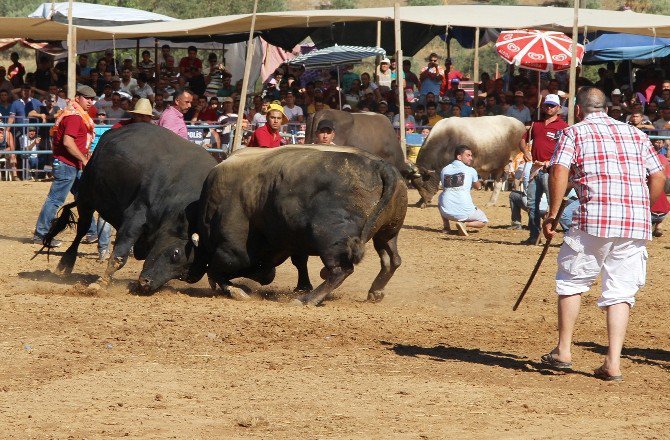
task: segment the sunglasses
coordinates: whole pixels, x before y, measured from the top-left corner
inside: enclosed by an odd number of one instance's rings
[[[555,104],[545,104],[547,103],[543,104],[544,106],[548,108],[553,108],[558,106]]]

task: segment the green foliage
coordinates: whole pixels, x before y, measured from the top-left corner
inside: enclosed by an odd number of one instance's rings
[[[444,4],[442,0],[407,0],[407,5],[410,6],[435,6]]]
[[[328,9],[356,9],[358,6],[358,1],[356,0],[332,0],[330,3],[330,8]]]
[[[602,5],[600,0],[587,0],[582,2],[582,7],[586,9],[602,9]]]
[[[515,6],[518,5],[518,0],[490,0],[489,3],[491,5]]]

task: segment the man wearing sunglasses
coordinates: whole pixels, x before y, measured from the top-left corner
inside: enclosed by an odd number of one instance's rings
[[[560,118],[561,107],[558,95],[549,93],[545,98],[542,107],[544,119],[533,123],[522,141],[523,150],[528,151],[528,145],[531,144],[531,154],[533,166],[530,181],[526,189],[529,212],[529,225],[530,237],[522,243],[532,245],[536,243],[540,234],[541,222],[540,200],[545,193],[547,197],[547,203],[549,199],[547,166],[554,152],[559,135],[562,130],[568,127],[567,123]]]

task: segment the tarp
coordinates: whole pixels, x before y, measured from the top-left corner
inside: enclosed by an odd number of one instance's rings
[[[611,61],[630,60],[635,60],[661,58],[670,55],[670,38],[658,38],[646,36],[613,33],[611,34],[603,34],[587,44],[584,63],[594,63]]]
[[[143,23],[173,21],[177,19],[171,17],[146,11],[131,8],[110,6],[89,3],[73,2],[73,24],[84,26],[111,26],[137,24]],[[68,18],[69,2],[62,2],[58,3],[43,3],[28,17],[50,19],[62,23],[68,23]]]
[[[317,50],[296,57],[289,61],[288,65],[300,65],[311,68],[322,67],[326,67],[359,62],[365,58],[376,56],[386,57],[386,53],[383,48],[372,47],[350,46],[345,45],[343,46],[336,45],[334,46]]]
[[[400,7],[400,16],[403,22],[430,26],[437,29],[443,27],[442,33],[450,26],[508,29],[530,28],[571,32],[573,19],[573,8],[482,5],[444,5],[436,6]],[[136,25],[104,27],[78,27],[77,37],[81,40],[96,39],[158,37],[203,37],[211,38],[220,35],[248,34],[251,22],[251,13],[238,15],[211,17]],[[368,26],[376,26],[377,21],[393,21],[394,8],[363,8],[352,10],[328,10],[292,11],[258,14],[256,28],[260,32],[282,29],[287,33],[291,28],[304,34],[315,28],[331,28],[336,23],[364,23]],[[579,9],[579,27],[582,32],[585,26],[591,31],[617,32],[670,38],[670,16],[643,14],[627,11],[616,11]],[[56,22],[37,18],[4,18],[0,19],[0,38],[24,37],[39,40],[66,40],[67,26]],[[392,38],[392,33],[383,31],[382,38]],[[405,32],[403,39],[414,37]]]

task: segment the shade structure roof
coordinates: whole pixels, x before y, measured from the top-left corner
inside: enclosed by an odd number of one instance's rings
[[[670,55],[670,38],[661,38],[637,35],[612,33],[610,34],[603,34],[587,44],[584,60],[585,63],[593,63],[624,60],[636,60],[660,58]]]
[[[73,24],[85,26],[102,26],[125,25],[154,22],[176,21],[175,18],[160,14],[132,8],[111,6],[89,3],[77,2],[73,2]],[[68,17],[69,2],[49,3],[42,3],[34,12],[29,15],[30,18],[39,18],[50,19],[62,23],[67,23]]]
[[[573,17],[573,8],[479,5],[445,5],[437,6],[400,7],[400,17],[403,22],[436,27],[471,27],[509,29],[530,28],[571,32]],[[212,37],[218,35],[242,34],[250,32],[251,14],[235,15],[178,20],[169,22],[104,27],[78,26],[78,39],[95,39],[161,37]],[[393,21],[394,8],[364,8],[352,10],[330,10],[290,11],[258,14],[256,25],[257,31],[275,31],[280,29],[286,32],[303,32],[340,23],[366,23],[370,26],[376,26],[376,21]],[[658,15],[636,13],[631,11],[615,11],[579,9],[579,30],[618,32],[661,37],[670,37],[670,17]],[[0,37],[17,37],[46,40],[65,40],[67,31],[66,25],[49,20],[38,18],[26,18],[0,17]]]

